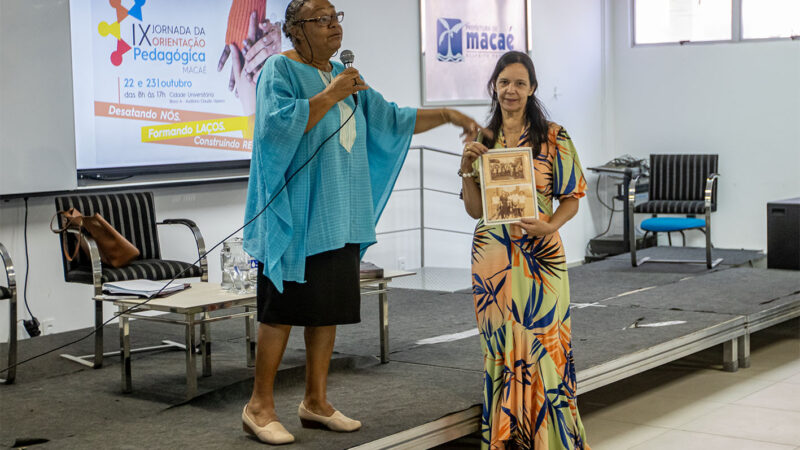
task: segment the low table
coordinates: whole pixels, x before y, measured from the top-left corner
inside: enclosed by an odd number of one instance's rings
[[[197,393],[197,378],[194,348],[196,344],[195,325],[200,325],[200,346],[203,363],[203,376],[211,376],[210,341],[210,323],[233,318],[245,317],[246,345],[246,357],[248,367],[252,367],[254,363],[253,319],[256,313],[256,294],[237,294],[222,290],[219,284],[201,282],[192,284],[190,288],[165,297],[154,298],[149,301],[138,297],[114,295],[103,295],[95,297],[95,301],[111,302],[118,307],[120,333],[122,390],[126,393],[132,392],[131,370],[130,328],[128,323],[131,318],[177,324],[185,326],[185,345],[187,398],[193,398]],[[182,320],[140,314],[144,311],[156,311],[184,315]],[[210,317],[211,311],[231,309],[235,307],[244,307],[246,312]],[[203,316],[197,318],[198,313]]]
[[[379,317],[380,339],[380,359],[381,363],[388,363],[389,346],[388,315],[388,284],[394,278],[415,275],[415,272],[403,271],[385,271],[383,276],[379,278],[362,278],[360,281],[362,291],[361,295],[370,295],[377,294],[379,297]]]
[[[253,367],[255,358],[254,322],[256,311],[256,294],[235,294],[221,289],[219,284],[202,282],[192,284],[190,288],[165,297],[154,298],[149,301],[139,297],[120,295],[103,295],[95,297],[95,301],[111,302],[118,307],[119,317],[122,392],[128,393],[132,391],[131,369],[130,327],[128,322],[131,318],[183,325],[185,329],[185,345],[172,343],[172,346],[184,348],[186,365],[187,399],[197,395],[197,374],[194,348],[197,340],[195,325],[200,325],[200,346],[203,365],[202,376],[211,376],[210,339],[210,323],[233,318],[245,317],[246,349],[247,367]],[[414,272],[400,271],[386,271],[383,277],[360,279],[362,295],[379,295],[380,359],[381,363],[387,363],[389,351],[388,318],[388,284],[393,278],[414,275]],[[182,320],[140,314],[145,311],[156,311],[183,315]],[[209,316],[212,311],[231,309],[236,307],[245,307],[245,312],[227,314],[213,317]]]

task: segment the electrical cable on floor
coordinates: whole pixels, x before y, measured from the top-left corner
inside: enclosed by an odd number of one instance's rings
[[[596,186],[596,197],[601,204],[611,211],[607,227],[603,232],[592,238],[595,239],[603,236],[607,234],[610,230],[615,212],[620,212],[623,210],[616,210],[614,207],[614,203],[615,197],[612,197],[611,202],[612,200],[612,206],[609,206],[604,203],[600,197],[599,188],[600,180],[598,177],[598,182]]]
[[[0,373],[6,372],[12,368],[26,363],[74,344],[86,339],[93,335],[101,328],[122,315],[133,312],[153,299],[158,297],[164,289],[186,272],[189,268],[200,262],[200,261],[224,242],[246,227],[265,212],[270,205],[287,186],[290,181],[315,158],[324,145],[342,129],[353,117],[358,107],[358,102],[356,102],[350,116],[330,135],[325,139],[308,159],[286,179],[284,183],[269,200],[263,208],[254,216],[245,222],[245,224],[235,230],[209,249],[195,260],[191,265],[185,268],[163,286],[156,294],[144,301],[127,309],[118,312],[86,335],[82,337],[52,349],[33,356],[17,363],[4,369],[0,369]]]
[[[610,210],[610,214],[607,226],[605,230],[601,233],[595,236],[586,244],[585,251],[587,255],[597,256],[598,254],[591,250],[591,240],[596,239],[605,235],[609,232],[612,225],[614,214],[615,212],[619,212],[622,210],[616,210],[614,207],[614,203],[615,197],[611,198],[612,206],[608,206],[601,200],[599,188],[601,175],[597,180],[596,189],[596,197],[598,200],[605,208]]]
[[[609,232],[611,227],[614,214],[615,210],[612,210],[609,219],[607,227],[605,231],[590,239],[590,240],[586,245],[586,253],[593,256],[597,256],[598,254],[591,250],[591,240],[596,239],[605,235]]]
[[[615,210],[614,207],[613,202],[614,198],[612,196],[612,205],[610,206],[605,203],[600,196],[599,188],[600,184],[600,180],[604,175],[605,174],[600,174],[597,181],[596,188],[596,197],[601,204],[603,206],[607,209],[609,209],[612,213],[612,215],[614,211],[618,212],[618,210]]]
[[[23,320],[23,325],[30,337],[38,337],[41,333],[39,320],[33,314],[29,306],[27,294],[28,292],[29,266],[30,264],[28,242],[28,219],[29,211],[28,198],[25,196],[24,201],[25,208],[23,234],[24,236],[24,245],[26,262],[26,266],[23,291],[23,298],[25,306],[31,319],[29,320]]]
[[[591,239],[595,239],[601,237],[605,235],[609,232],[611,227],[614,214],[614,210],[613,209],[610,215],[606,230],[605,228],[605,231],[594,237]]]

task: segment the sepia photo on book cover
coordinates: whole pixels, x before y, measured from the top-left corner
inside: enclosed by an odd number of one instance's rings
[[[538,210],[532,154],[532,149],[528,147],[493,149],[481,156],[480,173],[484,223],[490,225],[518,222],[521,218],[538,218]]]

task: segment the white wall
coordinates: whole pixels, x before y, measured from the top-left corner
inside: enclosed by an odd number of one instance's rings
[[[565,126],[575,140],[584,167],[600,163],[610,158],[605,150],[602,45],[602,5],[592,0],[533,0],[533,54],[541,86],[539,93],[551,114],[551,118]],[[418,0],[338,0],[336,7],[347,12],[343,47],[355,51],[355,64],[372,86],[402,106],[420,106],[419,5]],[[28,227],[30,262],[28,297],[32,311],[41,321],[52,319],[51,333],[92,326],[91,287],[64,283],[57,237],[48,231],[48,223],[54,211],[53,197],[31,197]],[[195,220],[201,229],[209,247],[242,223],[245,183],[226,183],[183,187],[154,189],[158,219],[186,217]],[[419,223],[419,191],[402,191],[393,195],[378,227],[379,243],[369,250],[365,258],[387,268],[420,266],[419,231],[385,233],[394,230],[417,227]],[[430,230],[426,234],[425,264],[429,266],[468,267],[471,236]],[[16,264],[21,301],[25,264],[23,237],[23,200],[0,201],[0,239],[9,249]],[[428,192],[425,196],[427,226],[470,232],[474,225],[455,196]],[[601,214],[594,200],[583,201],[579,215],[562,229],[569,262],[582,260],[586,241],[596,233]],[[456,175],[458,158],[425,152],[425,180],[427,186],[453,192],[460,190],[460,180]],[[165,258],[191,259],[191,235],[180,227],[161,228],[161,242]],[[415,137],[412,144],[461,151],[457,128],[444,127]],[[419,152],[411,151],[396,189],[408,189],[419,186]],[[210,280],[219,282],[219,256],[215,251],[209,258]],[[7,309],[0,306],[0,342],[7,339]],[[488,111],[485,107],[458,108],[483,122]],[[20,304],[20,319],[29,317]],[[558,98],[552,95],[557,88]]]
[[[551,119],[565,127],[575,144],[590,187],[594,187],[597,177],[584,168],[601,164],[609,159],[604,144],[603,118],[604,114],[603,71],[603,13],[602,2],[587,0],[532,0],[533,57],[540,86],[537,96],[542,100],[549,112]],[[594,191],[590,189],[586,199],[582,200],[578,215],[560,229],[564,243],[568,263],[583,261],[587,242],[601,231],[607,217],[606,213],[594,198]]]
[[[615,154],[627,153],[644,157],[652,153],[716,153],[720,154],[718,210],[712,217],[714,243],[717,247],[766,249],[766,205],[768,201],[800,196],[800,47],[800,41],[782,41],[637,47],[630,47],[628,1],[610,1],[613,14],[613,113],[614,119],[612,149]],[[693,245],[701,245],[702,236],[695,236]]]

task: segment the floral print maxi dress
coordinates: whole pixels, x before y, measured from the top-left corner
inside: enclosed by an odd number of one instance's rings
[[[530,238],[516,226],[502,225],[486,226],[481,218],[475,229],[472,251],[473,292],[478,325],[481,332],[485,371],[483,409],[481,422],[482,448],[588,449],[576,402],[576,379],[572,353],[569,302],[569,288],[564,250],[558,232],[540,238]],[[566,131],[556,124],[551,124],[548,133],[548,141],[534,159],[535,176],[540,220],[547,221],[554,213],[553,198],[584,197],[586,184],[576,151]],[[517,146],[530,146],[526,130]],[[500,136],[496,147],[507,147],[504,137]]]

